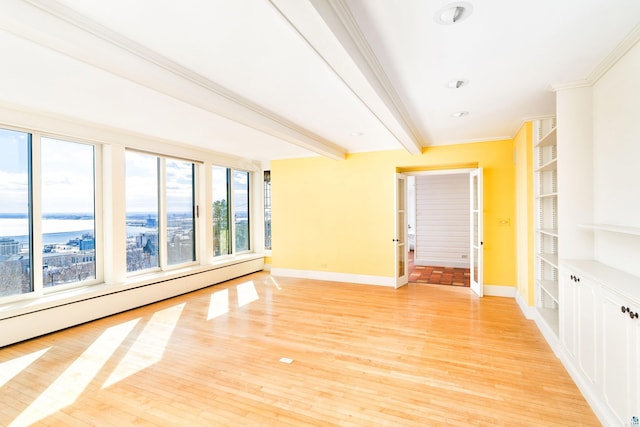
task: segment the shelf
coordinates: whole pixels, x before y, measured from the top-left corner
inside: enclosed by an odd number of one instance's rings
[[[540,147],[557,145],[557,128],[553,128],[553,129],[540,139],[540,141],[534,146],[536,147]]]
[[[579,224],[578,227],[582,228],[612,232],[624,234],[635,235],[640,235],[640,227],[625,226],[608,224]]]
[[[557,303],[559,303],[559,288],[558,281],[552,280],[538,280],[537,283],[540,288],[546,293]]]
[[[558,268],[558,254],[539,253],[536,256],[545,262],[556,268]]]
[[[557,159],[553,159],[536,169],[536,172],[539,172],[552,171],[557,169]]]
[[[558,230],[556,229],[537,229],[536,232],[555,237],[558,237]]]
[[[537,195],[536,197],[540,199],[545,198],[557,197],[558,194],[554,192],[555,193],[551,193],[541,194]]]

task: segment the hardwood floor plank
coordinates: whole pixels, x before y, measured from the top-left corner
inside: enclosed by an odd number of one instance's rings
[[[533,323],[525,319],[513,299],[488,297],[479,300],[464,288],[414,284],[400,289],[275,277],[257,273],[202,290],[18,344],[0,349],[0,366],[19,366],[20,357],[35,359],[13,372],[0,392],[0,425],[10,425],[15,419],[35,419],[37,425],[243,426],[250,425],[307,426],[399,426],[486,426],[507,425],[530,426],[599,426],[597,419]],[[77,392],[77,398],[49,392],[62,384]],[[226,304],[211,310],[212,301],[218,301],[227,296]],[[282,357],[295,359],[290,365],[279,361]],[[75,373],[78,361],[87,369]]]

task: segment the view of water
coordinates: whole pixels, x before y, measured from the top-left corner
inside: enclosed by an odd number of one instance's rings
[[[93,220],[81,219],[42,219],[43,235],[43,244],[48,244],[65,243],[73,239],[81,237],[85,233],[94,233],[93,227],[94,225]],[[28,242],[28,220],[25,218],[2,218],[0,221],[0,237],[7,237],[20,242]],[[127,235],[137,235],[142,233],[149,232],[149,228],[138,226],[127,226]]]

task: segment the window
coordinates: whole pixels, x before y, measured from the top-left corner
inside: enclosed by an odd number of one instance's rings
[[[127,240],[127,271],[132,272],[151,269],[159,267],[159,230],[158,226],[159,210],[159,158],[151,155],[128,151],[126,155],[126,218]]]
[[[30,160],[31,134],[26,133],[0,129],[0,144],[3,152],[0,158],[0,297],[33,292],[33,286],[31,274],[31,254],[30,249],[32,245],[31,233],[30,190],[30,180],[29,176]]]
[[[217,166],[212,166],[212,195],[213,205],[212,209],[213,221],[213,236],[214,256],[219,256],[226,255],[231,253],[231,247],[229,213],[229,176],[230,170],[226,168]]]
[[[264,211],[265,233],[265,250],[272,250],[271,239],[271,182],[270,171],[264,171]]]
[[[174,160],[166,160],[166,213],[167,235],[167,260],[169,265],[179,264],[187,262],[195,261],[195,165],[189,162]]]
[[[42,137],[41,142],[41,174],[42,178],[41,199],[42,206],[43,286],[48,287],[96,279],[95,238],[95,195],[94,146],[86,144],[64,141]]]
[[[157,157],[153,155],[131,151],[126,152],[126,210],[127,232],[127,272],[135,272],[160,268],[196,261],[195,230],[195,164],[187,161]]]
[[[241,171],[233,171],[233,187],[235,242],[235,252],[249,251],[250,247],[249,222],[249,172]]]
[[[0,144],[4,150],[0,160],[0,297],[33,293],[40,293],[45,289],[57,286],[85,283],[96,279],[96,229],[95,206],[96,202],[95,165],[95,146],[45,137],[34,137],[29,133],[0,129]],[[41,215],[35,218],[32,202],[35,198]],[[42,268],[42,274],[33,274],[35,259]],[[32,153],[38,153],[33,158],[42,159],[38,165],[33,164]],[[33,229],[41,231],[36,241]],[[43,249],[35,253],[35,244]]]
[[[220,256],[235,253],[250,251],[250,225],[249,206],[250,190],[249,186],[250,172],[234,170],[218,166],[212,166],[212,195],[213,205],[212,209],[213,221],[214,256]]]

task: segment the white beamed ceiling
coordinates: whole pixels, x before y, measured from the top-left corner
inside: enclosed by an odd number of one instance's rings
[[[609,54],[639,40],[640,3],[636,0],[546,0],[530,1],[496,0],[472,1],[473,15],[457,25],[441,26],[434,21],[435,12],[449,2],[420,0],[41,0],[1,0],[0,37],[4,66],[0,67],[0,105],[57,116],[260,161],[318,155],[342,160],[348,153],[400,149],[416,154],[427,146],[511,138],[525,120],[554,114],[555,102],[551,86],[577,82],[592,84],[597,73],[616,59]],[[445,88],[448,80],[469,79],[469,85],[457,90]],[[456,120],[450,113],[466,110],[470,115]]]

